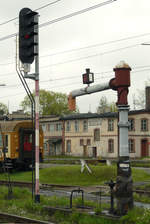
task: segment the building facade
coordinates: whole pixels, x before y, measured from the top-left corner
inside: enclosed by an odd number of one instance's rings
[[[107,112],[109,113],[97,114],[95,113],[77,114],[68,115],[63,117],[53,117],[41,118],[40,122],[41,122],[43,128],[45,139],[45,149],[49,155],[64,155],[81,156],[90,157],[113,158],[118,158],[118,113]],[[146,109],[147,110],[137,110],[129,112],[129,150],[131,158],[137,158],[150,156],[150,111]]]

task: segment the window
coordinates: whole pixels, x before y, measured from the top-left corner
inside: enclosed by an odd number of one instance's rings
[[[62,130],[62,126],[61,123],[56,123],[56,131],[61,131]]]
[[[25,134],[24,137],[24,144],[23,142],[24,147],[24,151],[31,151],[32,149],[32,134]]]
[[[83,146],[84,144],[84,140],[82,139],[80,139],[80,146]]]
[[[134,119],[129,119],[129,131],[134,131],[135,129],[135,123]]]
[[[114,151],[114,140],[113,139],[109,139],[108,142],[108,153],[113,153]]]
[[[148,123],[147,119],[141,119],[141,131],[148,131]]]
[[[8,135],[5,135],[5,146],[8,147]]]
[[[8,135],[5,135],[4,138],[4,144],[6,151],[5,151],[7,154],[8,150]]]
[[[91,139],[87,139],[87,145],[91,145]]]
[[[69,132],[71,128],[70,121],[67,121],[66,126],[66,131]]]
[[[114,120],[112,119],[108,119],[108,131],[113,131],[114,129]]]
[[[100,141],[100,129],[94,129],[94,141]]]
[[[0,133],[0,145],[2,148],[3,144],[2,133],[1,135]]]
[[[86,132],[88,131],[88,124],[87,120],[84,120],[83,123],[83,131]]]
[[[54,132],[55,130],[55,125],[54,124],[50,124],[49,129],[50,132]]]
[[[134,139],[129,139],[129,153],[135,153],[135,143]]]
[[[66,143],[66,152],[69,153],[71,152],[71,140],[67,140]]]
[[[46,127],[47,131],[50,131],[50,124],[47,124]]]
[[[79,123],[76,119],[74,124],[75,126],[74,125],[75,128],[75,132],[78,132],[79,130]]]
[[[45,131],[46,131],[46,125],[44,123],[42,126],[42,130]]]

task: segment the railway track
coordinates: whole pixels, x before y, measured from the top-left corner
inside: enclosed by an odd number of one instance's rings
[[[32,223],[43,224],[55,224],[51,222],[47,222],[33,219],[23,217],[19,216],[6,213],[1,213],[0,211],[0,222],[2,223],[6,223],[10,222],[9,223],[11,222],[12,224],[15,223],[24,223],[28,224],[26,223],[30,223],[34,224]]]
[[[88,192],[89,190],[89,193],[96,192],[101,192],[99,191],[103,192],[107,191],[108,192],[110,188],[107,186],[101,186],[91,187],[93,186],[89,187],[80,187],[76,185],[70,186],[66,185],[54,184],[40,184],[40,189],[44,190],[59,189],[63,189],[68,191],[77,188],[75,189],[80,188],[81,188]],[[30,182],[11,181],[11,185],[13,186],[22,187],[32,188],[32,183]],[[138,189],[134,189],[133,192],[134,193],[136,193],[142,195],[150,195],[150,191]],[[7,186],[8,184],[8,182],[4,180],[0,180],[0,185],[4,185]]]
[[[67,188],[66,189],[70,187],[71,188],[80,187],[78,186],[70,186],[66,185],[52,184],[40,184],[40,188],[43,189],[59,188],[63,188],[63,189]],[[23,187],[32,188],[32,183],[30,182],[12,181],[11,180],[11,184],[12,186]],[[8,181],[2,180],[0,180],[0,185],[4,185],[6,186],[8,185]]]

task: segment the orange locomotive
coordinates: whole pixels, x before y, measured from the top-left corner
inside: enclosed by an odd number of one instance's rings
[[[35,152],[35,148],[34,144],[35,140],[34,139],[34,132],[32,128],[32,122],[27,120],[15,121],[17,120],[13,121],[0,121],[0,164],[2,165],[4,160],[8,163],[9,163],[15,168],[19,167],[25,168],[29,167],[32,163],[32,160],[34,160]],[[43,133],[42,128],[40,128],[39,141],[39,149],[40,161],[42,161],[44,152],[43,149]]]

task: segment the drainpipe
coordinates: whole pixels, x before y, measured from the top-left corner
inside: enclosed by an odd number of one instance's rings
[[[62,126],[62,155],[65,155],[65,122],[63,119]]]

